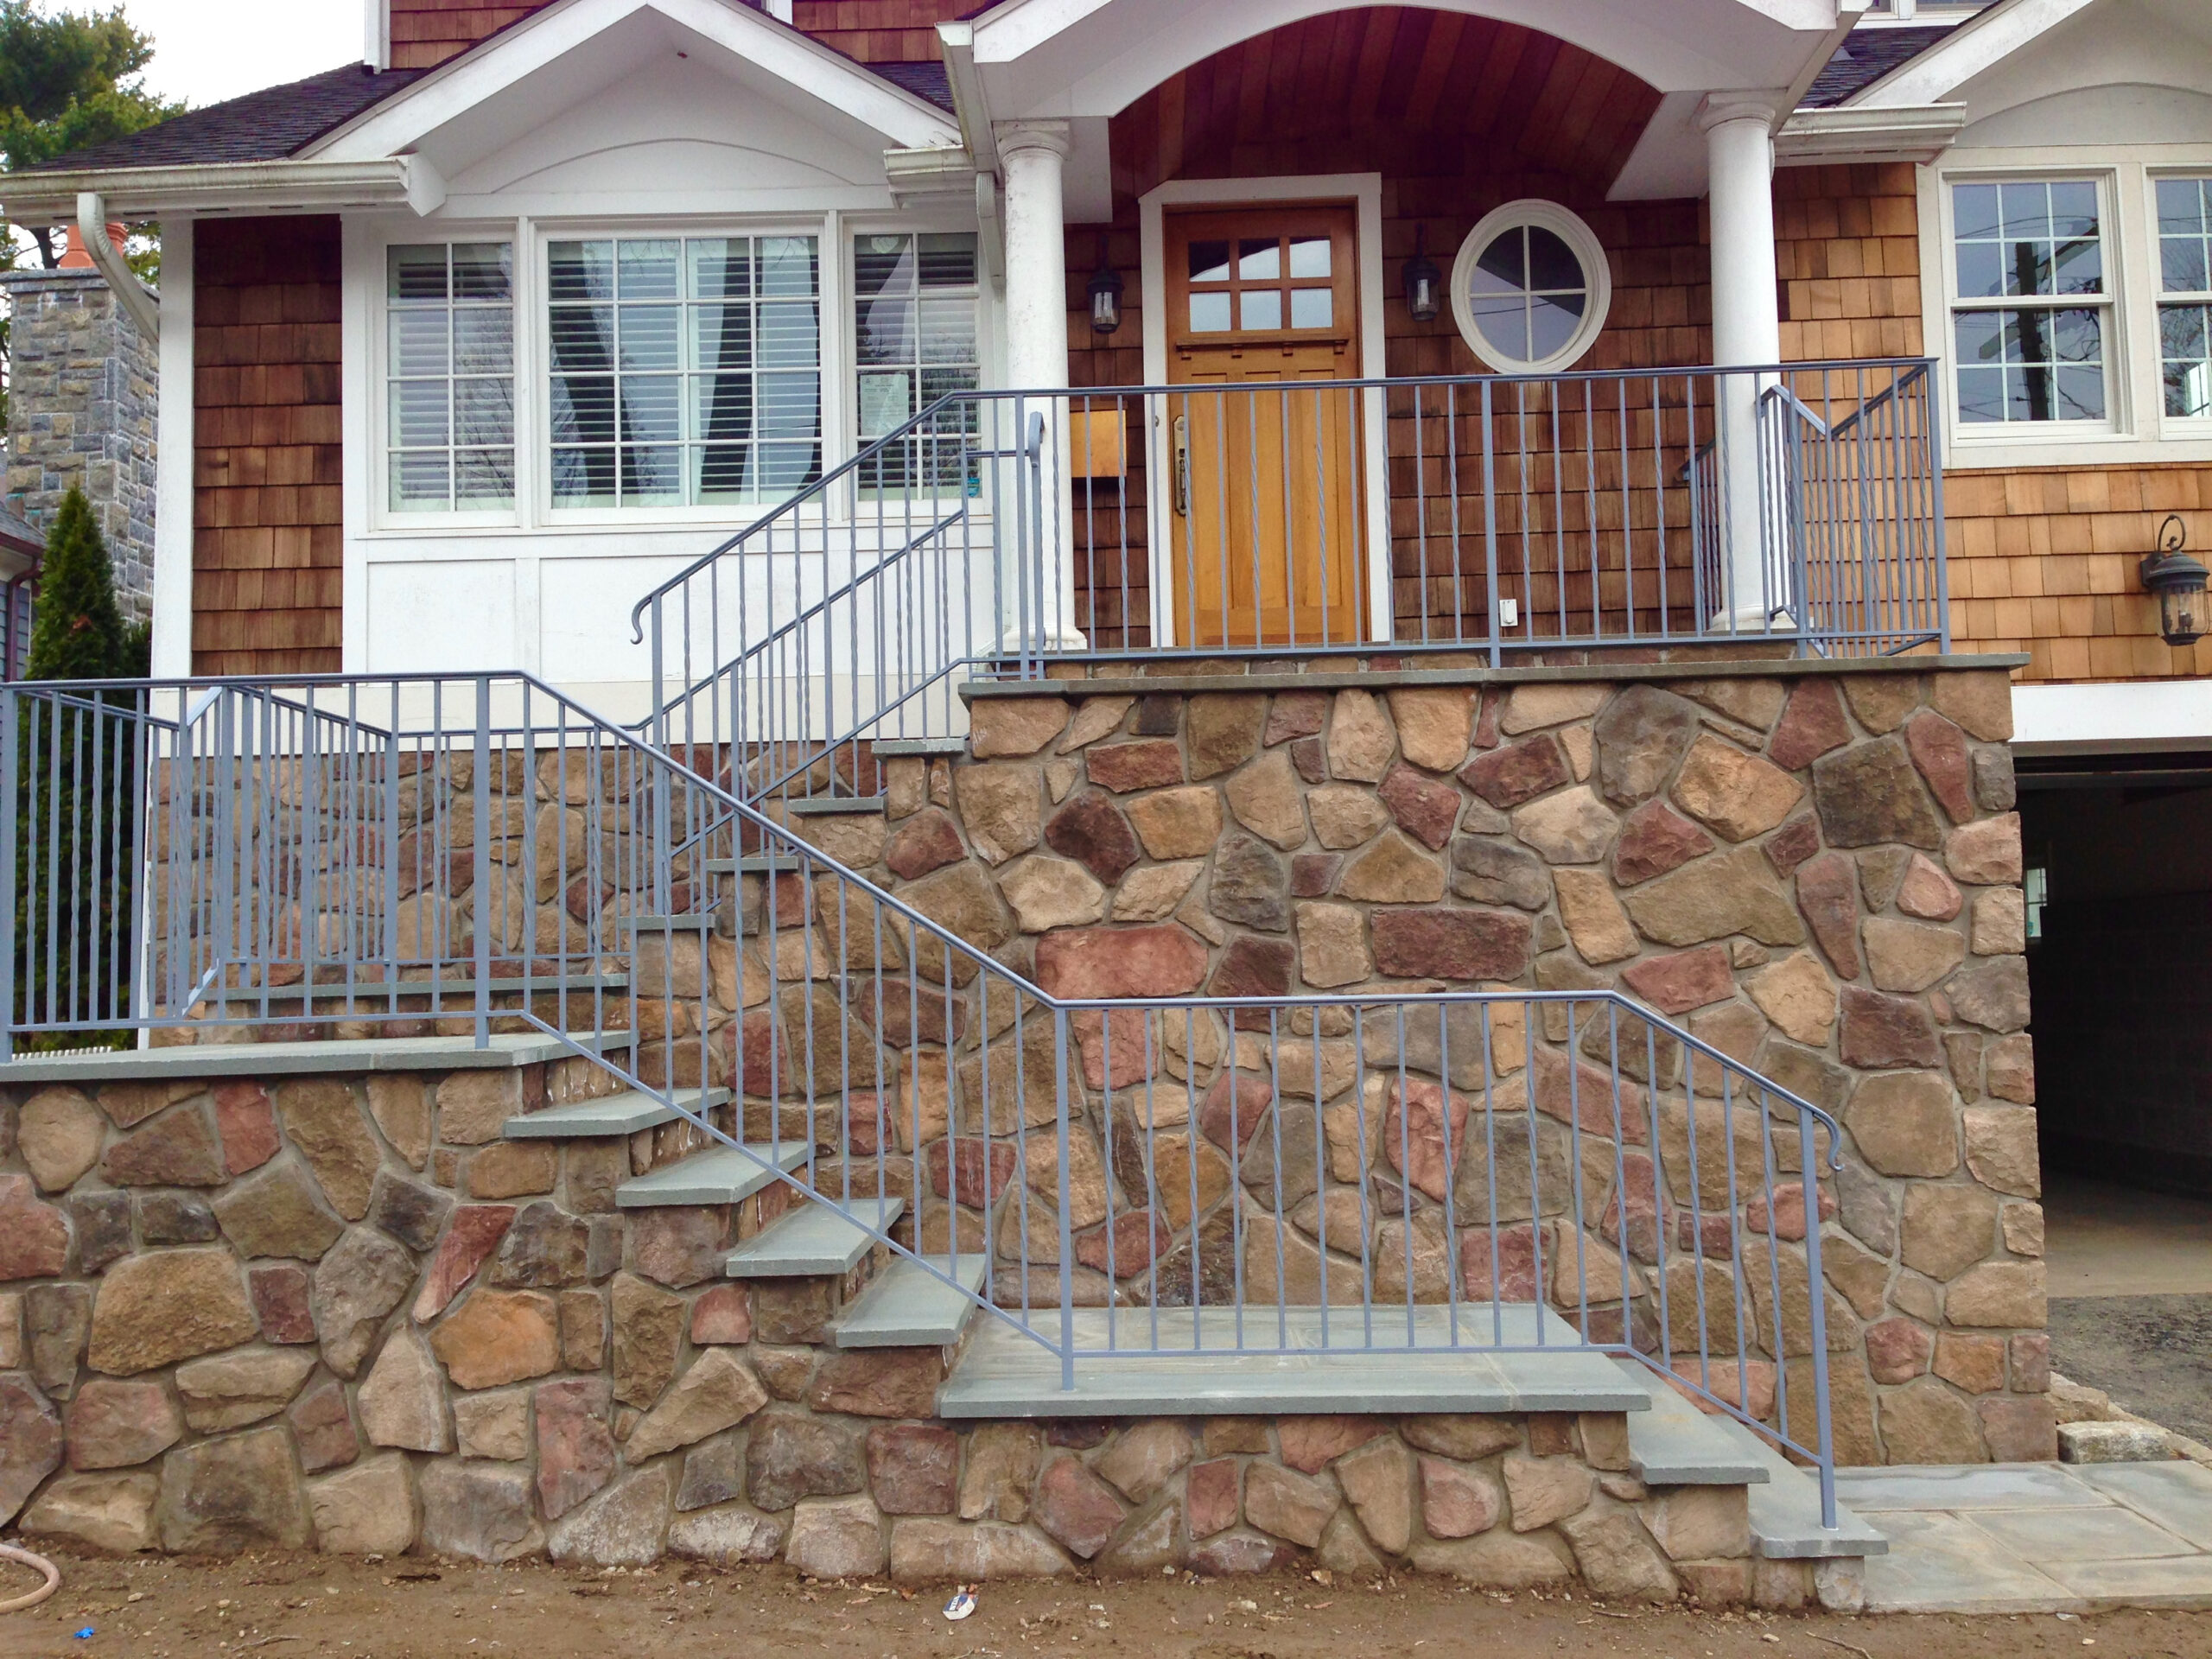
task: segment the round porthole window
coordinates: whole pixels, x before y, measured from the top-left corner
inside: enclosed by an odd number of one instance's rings
[[[1452,297],[1459,328],[1476,353],[1489,367],[1510,374],[1566,369],[1582,356],[1602,327],[1610,302],[1610,277],[1605,254],[1594,234],[1579,217],[1552,202],[1525,199],[1495,209],[1478,224],[1459,249],[1452,276]]]

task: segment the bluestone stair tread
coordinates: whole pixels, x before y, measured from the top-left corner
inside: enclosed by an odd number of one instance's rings
[[[877,759],[914,757],[957,756],[966,753],[969,740],[964,735],[877,741],[873,747]]]
[[[716,925],[716,917],[711,911],[675,916],[656,915],[634,915],[623,919],[635,933],[676,933],[711,931]]]
[[[865,797],[846,796],[825,796],[792,799],[785,803],[785,810],[791,816],[803,817],[880,812],[887,809],[887,797],[879,793]]]
[[[1628,1433],[1632,1471],[1642,1481],[1656,1485],[1765,1484],[1770,1480],[1770,1468],[1745,1448],[1747,1433],[1739,1438],[1723,1420],[1706,1414],[1662,1382],[1649,1389],[1652,1408],[1628,1418]],[[1639,1382],[1656,1381],[1638,1364],[1618,1361],[1623,1372]]]
[[[982,1287],[988,1263],[981,1252],[968,1252],[955,1260],[950,1255],[925,1256],[925,1267],[904,1255],[894,1255],[887,1266],[843,1313],[832,1331],[835,1344],[842,1349],[902,1346],[947,1346],[957,1341],[977,1306],[970,1296]],[[957,1289],[938,1274],[953,1280],[963,1288]]]
[[[1060,1357],[1001,1319],[985,1319],[939,1397],[939,1414],[950,1417],[1342,1414],[1587,1412],[1649,1410],[1649,1394],[1602,1353],[1580,1347],[1573,1330],[1548,1310],[1522,1304],[1419,1307],[1409,1322],[1402,1310],[1376,1310],[1370,1322],[1356,1308],[1312,1309],[1246,1313],[1240,1327],[1234,1309],[1160,1309],[1156,1328],[1152,1310],[1076,1309],[1071,1320],[1077,1354],[1074,1387],[1064,1388]],[[1058,1341],[1061,1312],[1047,1304],[1027,1315],[1039,1336]]]
[[[731,1278],[760,1278],[842,1274],[853,1269],[905,1210],[902,1198],[808,1202],[783,1216],[726,1257],[725,1272]]]
[[[772,1160],[777,1168],[788,1172],[804,1163],[808,1148],[804,1142],[785,1142],[775,1147],[762,1146],[746,1151],[719,1145],[695,1153],[677,1162],[622,1182],[616,1191],[617,1206],[623,1209],[737,1203],[762,1189],[776,1178],[764,1164]]]
[[[764,874],[772,873],[798,874],[805,861],[794,854],[786,853],[779,855],[756,854],[737,857],[710,859],[706,861],[705,868],[709,874]]]
[[[608,1096],[579,1102],[509,1118],[501,1128],[504,1139],[598,1138],[626,1135],[677,1120],[683,1113],[645,1091],[631,1090]],[[683,1108],[695,1112],[726,1103],[730,1097],[728,1089],[676,1090],[676,1099]]]

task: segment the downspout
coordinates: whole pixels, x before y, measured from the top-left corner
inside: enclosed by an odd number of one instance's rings
[[[81,192],[77,198],[77,232],[80,244],[105,279],[149,345],[157,345],[160,338],[159,298],[139,281],[109,237],[105,198],[98,192]]]

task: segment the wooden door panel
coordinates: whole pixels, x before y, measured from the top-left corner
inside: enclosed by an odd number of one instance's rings
[[[1174,518],[1177,637],[1198,645],[1247,645],[1341,643],[1361,638],[1362,603],[1356,472],[1357,392],[1328,386],[1299,353],[1281,353],[1291,361],[1256,365],[1249,352],[1193,365],[1190,385],[1277,385],[1279,390],[1241,390],[1171,398],[1179,445]]]
[[[1189,646],[1249,647],[1353,642],[1363,637],[1364,602],[1357,461],[1361,422],[1357,391],[1326,383],[1357,377],[1351,208],[1300,206],[1179,216],[1169,222],[1170,381],[1177,385],[1251,388],[1169,397],[1173,484],[1169,505],[1171,582],[1178,641]],[[1278,315],[1327,319],[1321,326],[1271,330],[1195,326],[1245,315],[1243,294],[1275,288]],[[1191,297],[1210,286],[1193,273],[1212,256],[1192,257],[1192,245],[1232,250],[1236,276],[1212,280],[1225,302],[1202,314]],[[1313,248],[1324,241],[1330,251],[1327,271],[1316,271]],[[1271,267],[1263,256],[1271,238],[1283,245]],[[1305,240],[1301,258],[1291,258],[1290,238]],[[1326,307],[1312,302],[1313,290],[1328,293]]]

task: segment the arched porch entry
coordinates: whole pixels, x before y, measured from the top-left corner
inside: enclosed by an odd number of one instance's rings
[[[1446,298],[1433,318],[1416,318],[1403,290],[1407,264],[1424,253],[1446,280],[1469,232],[1508,203],[1554,203],[1588,228],[1610,296],[1602,321],[1560,368],[1620,369],[1710,361],[1708,262],[1696,200],[1610,202],[1607,194],[1662,100],[1644,79],[1580,47],[1516,23],[1419,7],[1359,7],[1293,22],[1217,52],[1146,92],[1109,121],[1113,215],[1107,225],[1071,225],[1065,240],[1071,299],[1081,296],[1101,257],[1127,280],[1122,327],[1105,336],[1071,313],[1070,384],[1075,386],[1425,379],[1488,372]],[[1413,387],[1157,399],[1163,435],[1131,444],[1108,524],[1098,480],[1077,477],[1075,579],[1084,628],[1096,649],[1140,648],[1159,642],[1259,645],[1431,636],[1484,615],[1493,598],[1459,568],[1468,542],[1432,519],[1449,469],[1472,454],[1444,428],[1471,414]],[[1517,594],[1524,607],[1559,596]]]

